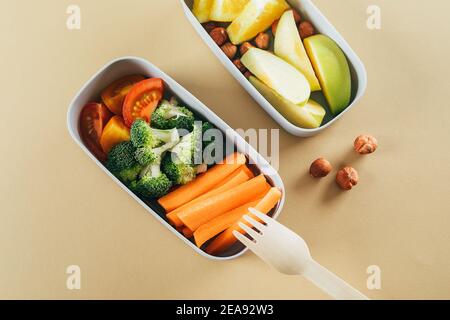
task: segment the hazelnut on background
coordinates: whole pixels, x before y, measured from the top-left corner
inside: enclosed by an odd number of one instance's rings
[[[329,161],[323,158],[319,158],[314,161],[311,165],[310,170],[310,174],[315,178],[322,178],[327,176],[332,170],[332,166]]]
[[[359,179],[358,172],[353,168],[349,166],[346,166],[339,170],[336,176],[336,181],[339,186],[344,190],[350,190],[356,185],[357,185]]]
[[[375,152],[378,146],[378,143],[376,138],[370,135],[360,135],[355,139],[354,144],[354,148],[356,152],[362,155],[369,154]]]
[[[218,27],[211,30],[210,33],[211,38],[213,39],[218,46],[222,46],[224,44],[228,41],[228,35],[226,29],[222,27]]]
[[[299,24],[298,28],[300,35],[301,39],[304,39],[311,36],[315,34],[315,30],[313,25],[308,21],[304,21]]]

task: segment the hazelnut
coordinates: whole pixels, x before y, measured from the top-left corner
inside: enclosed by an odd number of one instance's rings
[[[241,56],[245,55],[245,54],[249,49],[255,47],[249,42],[244,42],[240,47],[240,52]]]
[[[309,37],[315,34],[315,30],[312,24],[308,21],[304,21],[300,23],[298,27],[299,32],[302,39]]]
[[[272,33],[275,37],[277,29],[279,23],[279,19],[277,20],[273,23],[271,27]]]
[[[375,152],[378,146],[378,143],[376,138],[370,135],[359,135],[354,142],[354,148],[356,152],[362,155],[369,154]]]
[[[246,71],[244,74],[244,76],[248,79],[252,76],[254,75],[249,71]]]
[[[295,10],[293,10],[294,19],[296,24],[299,24],[301,22],[302,18],[300,14]]]
[[[329,161],[323,158],[319,158],[314,161],[311,165],[310,170],[310,174],[315,178],[322,178],[327,176],[332,170],[332,166]]]
[[[203,25],[204,29],[209,33],[218,26],[217,25],[215,22],[209,22],[204,24]]]
[[[265,50],[269,48],[270,40],[270,38],[268,34],[264,32],[260,32],[255,39],[255,43],[258,48]]]
[[[213,39],[218,46],[222,46],[224,44],[228,41],[228,35],[226,29],[222,27],[218,27],[211,30],[210,33],[211,38]]]
[[[235,56],[237,52],[237,46],[233,45],[232,43],[228,42],[221,46],[222,51],[224,52],[229,59],[233,59]]]
[[[336,176],[336,181],[339,186],[344,190],[350,190],[354,187],[353,186],[357,185],[359,179],[358,174],[358,173],[354,168],[347,166],[339,170]]]
[[[243,64],[240,59],[235,59],[233,62],[234,65],[238,68],[241,73],[245,73],[247,70],[245,66]]]

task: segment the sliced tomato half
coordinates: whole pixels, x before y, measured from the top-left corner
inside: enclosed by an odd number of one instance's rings
[[[82,110],[80,116],[79,122],[80,130],[80,135],[82,140],[86,146],[99,160],[104,161],[106,160],[106,154],[104,153],[100,144],[100,140],[104,127],[109,120],[112,116],[112,114],[104,104],[98,103],[88,103]]]
[[[102,93],[101,96],[104,103],[109,109],[111,111],[117,115],[122,115],[123,102],[126,96],[135,84],[141,81],[145,80],[145,77],[138,75],[129,75],[131,76],[126,76],[119,79],[110,84]]]
[[[158,78],[151,78],[142,81],[134,85],[130,92],[126,96],[123,107],[123,115],[125,123],[130,128],[136,119],[142,119],[150,123],[151,116],[163,96],[164,90],[164,83],[162,79]]]

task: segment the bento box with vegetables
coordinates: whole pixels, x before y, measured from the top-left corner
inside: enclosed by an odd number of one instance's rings
[[[248,213],[248,207],[253,207],[266,214],[270,214],[280,201],[282,194],[280,189],[271,185],[271,180],[259,172],[258,167],[251,163],[246,155],[236,150],[223,154],[222,139],[226,139],[214,125],[186,106],[168,91],[163,80],[159,78],[147,78],[141,75],[129,75],[115,80],[99,94],[99,100],[87,104],[82,108],[79,118],[79,130],[82,141],[92,154],[118,179],[133,193],[161,215],[181,234],[192,241],[199,248],[212,255],[221,255],[237,241],[232,232],[236,230],[245,233],[238,225],[239,222],[247,223],[241,218]]]
[[[223,61],[229,68],[233,63],[236,70],[243,74],[262,97],[284,118],[281,124],[294,134],[308,136],[308,130],[315,131],[336,119],[356,100],[355,93],[364,86],[362,78],[359,89],[358,76],[365,77],[365,71],[359,60],[350,48],[346,48],[356,66],[352,65],[340,45],[333,39],[338,37],[328,24],[324,26],[325,19],[312,4],[309,0],[286,1],[282,0],[195,0],[185,2],[203,28],[229,62]],[[315,25],[309,19],[309,15],[313,16],[321,28],[334,36],[330,36],[318,31]],[[242,84],[246,79],[233,73]],[[277,117],[272,110],[266,110],[278,121]],[[307,8],[301,13],[297,8],[302,6]],[[354,75],[353,68],[359,69]],[[204,33],[198,30],[202,37]],[[214,53],[219,54],[213,47]]]

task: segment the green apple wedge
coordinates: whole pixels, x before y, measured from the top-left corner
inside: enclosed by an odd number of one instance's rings
[[[295,22],[293,11],[291,10],[285,12],[279,21],[275,37],[274,51],[276,55],[292,65],[302,72],[309,82],[312,91],[321,91],[321,86],[301,40],[297,26]]]
[[[305,39],[303,43],[320,82],[325,97],[333,114],[336,115],[343,111],[349,105],[351,97],[351,77],[349,65],[345,55],[336,43],[330,38],[324,35],[315,35]]]
[[[257,48],[251,48],[244,55],[241,60],[245,67],[254,74],[257,78],[284,98],[294,104],[299,105],[306,103],[310,97],[311,91],[309,83],[303,74],[294,67],[282,59],[271,53]]]
[[[278,94],[255,77],[251,76],[249,80],[253,85],[268,101],[273,106],[289,121],[296,126],[307,129],[312,129],[320,127],[326,114],[326,110],[319,104],[311,99],[304,105],[297,105],[285,99]]]

